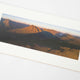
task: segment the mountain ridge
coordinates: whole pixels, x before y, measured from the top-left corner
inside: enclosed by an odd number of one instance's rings
[[[33,25],[30,25],[30,26],[23,28],[10,30],[10,32],[14,32],[18,33],[22,34],[20,33],[24,34],[29,33],[27,34],[36,33],[42,32],[42,28],[41,30],[40,28]]]
[[[39,35],[41,39],[41,35],[43,37],[43,36],[46,36],[46,38],[56,38],[56,37],[59,38],[60,40],[63,40],[63,41],[69,41],[71,43],[77,44],[77,42],[80,44],[80,41],[79,40],[80,40],[80,38],[75,37],[69,34],[66,34],[66,33],[61,33],[62,32],[56,31],[56,30],[51,30],[51,29],[41,28],[33,25],[25,25],[21,23],[17,23],[9,20],[9,19],[5,19],[6,20],[2,19],[2,22],[4,25],[3,25],[5,29],[7,27],[7,30],[5,31],[12,32],[12,33],[16,33],[16,34],[34,34],[35,33],[38,34],[37,36]],[[39,33],[39,34],[38,33]]]

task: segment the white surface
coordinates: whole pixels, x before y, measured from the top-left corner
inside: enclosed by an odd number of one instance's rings
[[[12,80],[54,80],[52,79],[57,80],[80,80],[80,73],[71,71],[69,70],[59,68],[50,66],[48,65],[43,64],[30,61],[21,59],[14,57],[9,56],[0,54],[0,60],[1,58],[0,62],[1,66],[0,67],[0,79],[3,80],[7,80],[5,79]],[[80,5],[80,0],[39,0],[41,1],[35,0],[20,0],[22,1],[18,0],[0,0],[1,1],[9,3],[16,5],[17,5],[30,9],[32,9],[45,12],[52,13],[50,14],[55,13],[57,15],[64,16],[66,17],[80,20],[80,7],[79,3]]]
[[[44,64],[34,62],[18,58],[6,55],[0,54],[0,79],[3,80],[80,80],[80,73],[71,71],[64,69],[62,69],[55,67]]]
[[[80,0],[0,0],[1,2],[8,3],[14,5],[18,5],[18,6],[33,10],[45,12],[52,14],[59,15],[60,16],[64,16],[68,18],[76,19],[80,20]]]

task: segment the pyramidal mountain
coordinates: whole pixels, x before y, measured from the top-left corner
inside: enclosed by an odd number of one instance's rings
[[[24,28],[14,29],[9,31],[12,32],[23,34],[29,34],[42,32],[42,28],[41,30],[40,28],[33,25],[31,25],[29,26]]]

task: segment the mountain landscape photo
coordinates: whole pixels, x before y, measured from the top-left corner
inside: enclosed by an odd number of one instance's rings
[[[6,18],[2,17],[0,23],[0,41],[1,41],[17,45],[22,46],[24,47],[33,49],[43,51],[48,53],[57,55],[62,56],[69,58],[78,60],[80,47],[80,36],[70,35],[72,34],[67,33],[63,33],[63,32],[52,29],[48,29],[43,27],[39,27],[35,25],[27,23],[24,23],[20,21],[14,20],[9,19],[11,18]]]

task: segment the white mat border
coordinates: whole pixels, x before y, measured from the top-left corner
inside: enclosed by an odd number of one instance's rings
[[[65,68],[70,69],[76,71],[80,71],[80,59],[78,60],[76,60],[72,59],[59,56],[52,54],[51,54],[44,52],[31,49],[22,47],[9,44],[1,42],[0,43],[0,53],[2,53],[6,54],[20,57],[33,60],[48,64],[53,65],[59,66]],[[21,18],[26,18],[34,20],[43,22],[46,23],[44,22],[51,24],[55,25],[62,26],[69,28],[75,29],[76,30],[80,30],[80,21],[77,21],[63,18],[56,16],[43,13],[32,11],[21,8],[16,7],[8,5],[2,4],[0,4],[0,17],[2,13],[3,14],[4,13],[9,14],[14,16],[23,17]],[[54,24],[53,23],[54,21]]]

